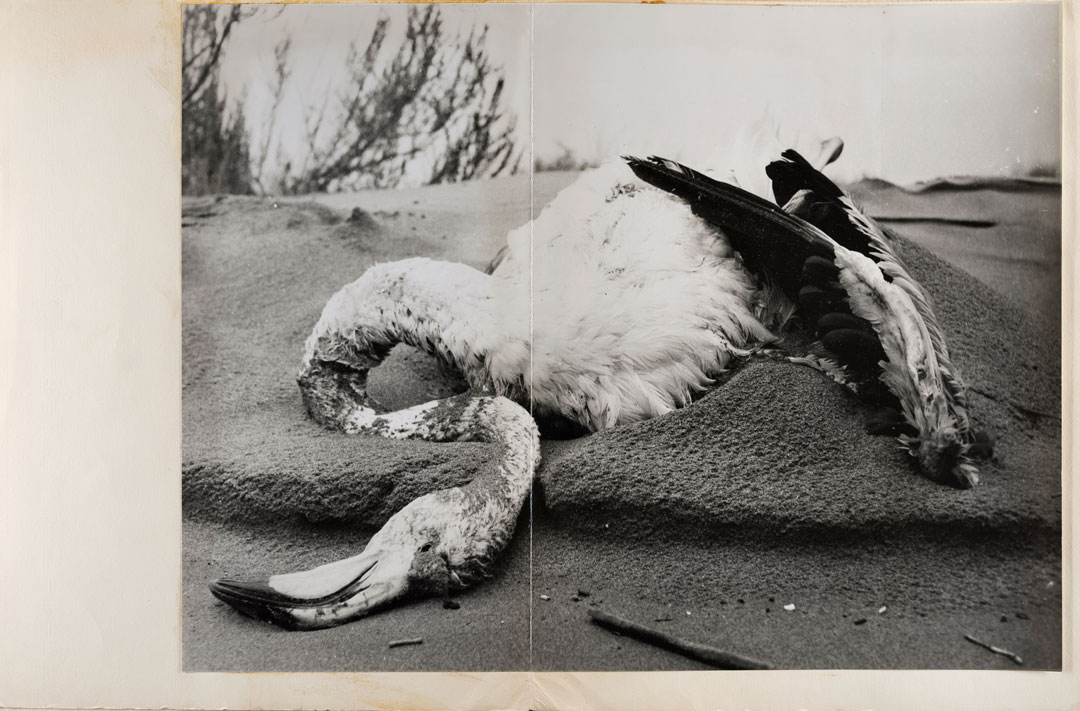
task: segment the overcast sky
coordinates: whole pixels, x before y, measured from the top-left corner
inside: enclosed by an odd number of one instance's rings
[[[466,33],[473,24],[489,24],[489,50],[506,75],[508,107],[517,114],[521,144],[528,145],[530,129],[536,154],[549,159],[566,146],[582,159],[603,160],[625,152],[658,153],[716,167],[738,161],[747,136],[764,128],[789,140],[841,135],[847,147],[833,174],[844,180],[869,174],[902,183],[946,175],[1019,173],[1038,165],[1058,165],[1060,153],[1059,12],[1058,5],[936,5],[853,7],[484,4],[442,6],[450,31]],[[252,19],[238,28],[223,58],[224,82],[234,96],[245,92],[249,124],[256,137],[263,129],[274,44],[286,33],[292,34],[294,72],[279,122],[280,138],[288,151],[298,146],[302,111],[343,76],[342,62],[349,40],[366,41],[378,13],[389,14],[393,26],[403,26],[405,8],[398,6],[291,5],[273,20]]]

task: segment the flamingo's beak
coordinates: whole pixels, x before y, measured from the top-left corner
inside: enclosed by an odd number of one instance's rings
[[[292,630],[315,630],[339,625],[366,615],[403,595],[407,587],[407,567],[403,570],[391,561],[381,560],[378,554],[366,551],[360,555],[303,572],[269,577],[265,580],[245,582],[230,580],[219,580],[210,584],[211,593],[243,614]]]

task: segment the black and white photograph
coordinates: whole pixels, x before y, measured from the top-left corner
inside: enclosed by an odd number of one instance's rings
[[[1063,664],[1062,281],[1061,3],[850,5],[413,4],[184,5],[181,12],[180,235],[182,389],[180,641],[183,672],[441,671],[922,670],[1061,671]]]

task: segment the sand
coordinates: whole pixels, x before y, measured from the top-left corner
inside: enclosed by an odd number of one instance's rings
[[[307,567],[355,553],[384,518],[424,491],[460,483],[492,452],[485,445],[387,442],[326,432],[306,417],[294,381],[302,343],[328,296],[375,262],[419,255],[485,265],[509,230],[530,217],[529,180],[523,177],[471,184],[286,200],[219,198],[185,200],[183,246],[184,322],[184,668],[188,670],[695,669],[701,665],[589,625],[585,611],[590,605],[787,668],[1011,668],[1012,662],[964,641],[966,632],[1022,654],[1027,668],[1060,667],[1060,317],[1060,194],[1037,185],[1028,190],[940,189],[914,194],[871,182],[852,187],[870,213],[894,217],[972,218],[996,223],[985,229],[909,221],[893,223],[904,259],[933,296],[955,359],[972,388],[973,418],[998,438],[998,460],[983,468],[984,485],[967,493],[940,487],[920,477],[893,439],[863,435],[861,407],[818,373],[775,360],[752,360],[691,407],[667,417],[575,440],[547,441],[531,506],[493,579],[459,596],[460,610],[444,609],[440,600],[419,601],[335,630],[295,635],[241,617],[211,597],[205,585],[216,576],[243,577]],[[391,407],[415,404],[460,388],[425,356],[401,347],[372,377],[373,396]],[[539,207],[573,176],[540,173],[533,190]],[[389,640],[423,636],[423,645],[388,649]]]

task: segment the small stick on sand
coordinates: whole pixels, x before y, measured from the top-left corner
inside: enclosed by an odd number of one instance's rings
[[[1022,658],[1017,654],[1003,648],[997,647],[981,641],[966,633],[965,638],[969,641],[992,652],[1009,658],[1018,665],[1023,665]]]
[[[706,645],[686,641],[653,629],[638,624],[620,617],[590,608],[588,612],[591,622],[608,629],[702,662],[718,668],[754,670],[771,668],[769,665]]]
[[[393,648],[403,646],[418,645],[423,643],[423,638],[412,638],[408,639],[395,640],[388,643],[388,647]]]

